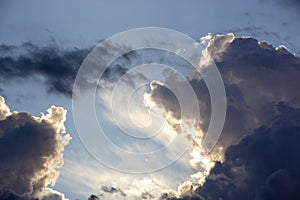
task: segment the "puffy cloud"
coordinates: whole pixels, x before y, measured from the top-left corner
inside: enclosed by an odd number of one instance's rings
[[[227,118],[220,142],[224,147],[236,142],[248,132],[261,125],[269,122],[277,115],[273,105],[282,102],[286,103],[293,107],[300,107],[299,99],[300,93],[297,89],[298,81],[300,74],[300,59],[291,54],[283,45],[275,48],[266,42],[260,42],[251,38],[235,38],[233,34],[215,35],[209,42],[200,63],[203,65],[209,65],[208,56],[212,58],[220,70],[225,85],[227,96]],[[205,131],[210,119],[210,96],[203,80],[194,78],[193,75],[190,79],[190,83],[197,94],[201,113],[201,128]],[[178,117],[180,109],[174,95],[168,95],[170,92],[164,92],[167,88],[161,87],[153,87],[150,96],[153,101],[175,114],[174,116]],[[179,82],[173,76],[167,77],[170,82],[174,81]],[[177,83],[178,87],[181,85]]]
[[[9,107],[5,104],[5,101],[3,97],[1,95],[0,98],[0,120],[2,120],[6,118],[6,116],[10,115],[11,114],[10,111]]]
[[[208,42],[208,46],[203,53],[203,57],[200,62],[201,67],[209,66],[212,58],[220,70],[225,85],[227,96],[227,115],[223,132],[214,150],[208,155],[201,155],[203,137],[210,121],[210,96],[203,80],[188,70],[185,63],[172,59],[188,77],[189,81],[197,96],[201,114],[201,122],[190,129],[197,133],[190,154],[190,164],[194,171],[190,179],[182,184],[179,188],[180,197],[175,193],[167,193],[161,196],[162,199],[216,199],[220,198],[227,199],[255,198],[260,199],[274,199],[282,194],[276,187],[282,186],[292,194],[296,194],[293,189],[298,187],[298,180],[295,175],[295,171],[291,170],[287,165],[276,164],[276,157],[269,154],[267,166],[262,164],[265,159],[261,156],[273,151],[281,155],[280,159],[286,163],[293,163],[294,161],[288,159],[288,151],[280,152],[279,146],[289,142],[288,133],[293,134],[293,140],[297,141],[297,133],[290,130],[298,126],[294,123],[290,124],[290,119],[294,118],[295,113],[299,112],[299,100],[300,94],[298,89],[300,73],[300,59],[293,55],[284,46],[274,47],[266,42],[259,42],[252,38],[237,38],[231,34],[204,37],[201,43]],[[165,110],[164,117],[169,124],[177,129],[178,123],[181,117],[178,101],[173,93],[161,83],[154,81],[150,84],[151,91],[143,96],[149,107],[154,105]],[[105,78],[109,81],[99,86],[111,89],[114,83],[126,72],[125,68],[149,62],[142,56],[147,55],[154,58],[158,63],[171,64],[165,61],[166,56],[158,56],[151,50],[143,54],[129,54],[116,63],[118,73],[108,71]],[[117,186],[104,186],[99,197],[103,195],[110,195],[119,198],[124,198],[122,190],[128,199],[131,189]],[[169,84],[180,88],[180,81],[171,73],[165,73],[164,77]],[[154,193],[149,196],[140,191],[134,197],[150,198]],[[135,87],[129,77],[125,85]],[[293,149],[295,145],[291,142],[291,150],[295,150],[294,156],[298,156],[297,149]],[[144,123],[143,118],[135,113],[138,118]],[[91,195],[90,199],[97,199],[96,195]],[[128,116],[124,116],[124,121],[128,121]],[[259,178],[255,173],[262,174]],[[140,186],[131,186],[138,189]],[[271,168],[273,163],[275,168]]]
[[[300,110],[287,107],[286,105],[278,105],[279,109],[284,113],[270,126],[263,126],[257,129],[250,135],[241,140],[237,145],[232,146],[227,149],[224,163],[218,163],[212,171],[205,184],[197,189],[196,193],[204,197],[204,199],[255,199],[259,200],[278,199],[299,199],[300,195],[299,191],[300,185],[299,169],[300,163],[298,158],[300,154],[300,149],[298,143],[300,136],[300,129],[299,124]]]
[[[274,47],[266,42],[259,42],[252,38],[235,38],[233,34],[209,36],[204,38],[208,43],[200,62],[201,66],[209,67],[212,58],[220,70],[225,85],[227,96],[227,116],[222,134],[214,150],[207,156],[201,156],[201,145],[195,146],[191,154],[191,163],[195,171],[190,180],[183,183],[179,189],[181,198],[170,195],[164,195],[165,199],[219,199],[296,199],[299,180],[296,176],[296,171],[288,169],[289,164],[297,166],[299,162],[289,158],[289,150],[293,158],[298,158],[300,153],[292,141],[290,149],[284,145],[290,142],[290,134],[294,136],[293,140],[298,141],[298,132],[292,130],[297,128],[297,124],[292,121],[298,119],[300,101],[300,93],[298,89],[300,73],[300,59],[294,55],[284,46]],[[198,98],[201,115],[200,129],[205,132],[210,120],[210,99],[208,91],[203,80],[193,75],[188,78]],[[148,97],[153,103],[165,108],[167,112],[171,112],[176,120],[180,120],[180,109],[174,95],[164,91],[168,89],[161,85],[152,88]],[[177,79],[169,74],[166,78],[171,85],[174,81],[180,87]],[[282,155],[278,161],[282,164],[277,165],[277,153]],[[281,197],[286,191],[290,191],[290,196]],[[267,158],[263,157],[266,153],[270,153]],[[263,162],[268,158],[267,165]],[[201,138],[196,143],[201,144]],[[225,157],[219,156],[225,152]],[[251,140],[253,147],[249,147]],[[198,181],[205,177],[204,181]],[[279,185],[284,188],[278,189]]]
[[[170,190],[165,190],[161,184],[157,179],[153,178],[131,179],[126,178],[127,180],[132,182],[127,185],[123,185],[124,188],[109,185],[105,185],[101,187],[99,191],[95,194],[90,195],[89,200],[98,199],[122,199],[126,200],[145,199],[151,200],[149,199],[158,199],[160,198],[162,193],[167,192]],[[113,183],[113,185],[119,184],[117,183]],[[171,195],[171,191],[170,193],[166,193],[168,194]],[[121,178],[124,179],[124,177]]]
[[[3,97],[0,97],[1,118],[0,123],[0,184],[0,195],[1,199],[42,199],[46,200],[51,199],[64,199],[63,195],[46,187],[49,185],[54,185],[59,174],[58,170],[63,164],[63,154],[64,148],[71,138],[69,134],[65,134],[65,128],[63,124],[65,120],[66,112],[63,108],[53,106],[48,109],[48,114],[39,117],[35,117],[27,113],[21,112],[10,112],[8,107],[5,103]]]
[[[297,174],[299,150],[295,143],[299,140],[299,101],[300,93],[298,88],[300,73],[300,60],[288,51],[284,46],[274,47],[266,42],[259,42],[252,38],[237,38],[231,34],[204,37],[202,42],[208,41],[208,46],[204,52],[200,64],[204,66],[210,64],[209,56],[213,58],[221,73],[226,88],[228,105],[227,110],[227,116],[223,132],[217,145],[211,154],[204,157],[201,154],[203,134],[207,128],[210,120],[210,96],[203,80],[193,76],[188,76],[189,81],[196,93],[201,113],[201,123],[196,125],[193,130],[199,134],[194,140],[190,163],[194,170],[192,177],[180,186],[181,199],[298,199],[299,179]],[[1,199],[28,199],[32,198],[49,199],[63,199],[63,195],[51,190],[46,185],[54,184],[58,174],[56,169],[63,165],[62,152],[69,139],[69,135],[64,134],[65,110],[61,108],[51,107],[46,115],[39,117],[34,117],[26,113],[11,112],[1,96],[0,99],[0,158],[6,162],[0,162],[0,181],[0,195]],[[41,48],[28,43],[21,47],[16,47],[4,45],[0,45],[0,80],[42,76],[50,91],[71,95],[73,82],[78,68],[90,49],[60,49],[55,46]],[[174,94],[159,82],[153,81],[151,85],[151,92],[144,96],[150,104],[154,103],[166,111],[165,119],[176,128],[180,119],[180,107]],[[147,63],[147,57],[144,61],[145,54],[162,64],[170,64],[163,60],[168,56],[158,56],[150,50],[144,54],[131,53],[122,57],[120,61],[114,63],[115,68],[107,70],[105,74],[106,86],[116,81],[132,65]],[[141,184],[133,186],[140,189],[136,191],[117,186],[103,186],[101,192],[105,195],[110,195],[125,198],[122,194],[136,198],[150,199],[157,196],[156,192],[141,189]],[[180,82],[171,72],[164,75],[169,84],[180,87]],[[190,75],[190,71],[183,67],[187,64],[171,58],[185,72]],[[176,199],[176,194],[166,193],[161,199]],[[97,199],[97,195],[91,195],[90,199]],[[89,83],[83,82],[83,86]],[[129,79],[128,85],[132,84]]]
[[[298,108],[300,105],[299,99],[300,93],[296,86],[299,84],[300,66],[300,59],[291,54],[283,45],[276,48],[265,42],[260,42],[251,38],[236,38],[228,45],[225,51],[220,52],[215,55],[214,52],[209,52],[213,57],[221,73],[226,85],[226,89],[228,96],[228,113],[224,131],[226,132],[222,137],[226,137],[229,135],[243,136],[246,133],[264,124],[268,124],[274,120],[279,113],[274,105],[284,102],[292,107]],[[231,127],[230,132],[235,134],[227,134],[226,127]],[[222,37],[229,37],[227,34]],[[242,135],[238,134],[242,132]]]

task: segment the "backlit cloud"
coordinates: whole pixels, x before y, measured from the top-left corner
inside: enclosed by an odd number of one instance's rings
[[[69,134],[66,134],[64,124],[66,112],[63,108],[53,106],[47,110],[47,114],[40,117],[35,117],[27,113],[21,112],[10,112],[8,107],[5,103],[4,98],[0,96],[0,106],[1,110],[0,121],[0,182],[0,195],[1,199],[32,199],[37,198],[46,200],[51,199],[64,199],[64,195],[47,188],[50,185],[54,185],[59,174],[57,170],[64,164],[63,157],[64,148],[68,143],[71,138]]]
[[[215,162],[203,185],[196,186],[187,181],[183,186],[186,192],[179,197],[171,197],[167,195],[165,199],[265,199],[298,199],[300,180],[296,174],[299,163],[296,158],[300,156],[297,142],[300,135],[298,124],[299,120],[300,93],[298,89],[300,73],[300,59],[295,56],[284,46],[274,47],[266,42],[259,42],[252,38],[236,38],[232,34],[216,35],[208,42],[208,46],[204,52],[203,65],[210,62],[205,57],[206,53],[213,58],[220,71],[224,81],[227,94],[228,105],[226,122],[220,139],[216,147],[220,146],[224,148],[224,160]],[[199,102],[205,101],[205,92],[199,90],[201,81],[192,78],[191,82],[200,97]],[[202,114],[204,124],[208,122],[205,112],[206,108]]]

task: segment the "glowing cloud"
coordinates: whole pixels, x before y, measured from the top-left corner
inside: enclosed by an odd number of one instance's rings
[[[57,170],[64,164],[63,157],[64,148],[71,138],[69,134],[65,134],[64,122],[66,119],[66,110],[60,107],[53,106],[48,110],[48,114],[39,117],[35,117],[29,114],[20,112],[10,112],[8,107],[5,103],[4,98],[0,97],[0,172],[0,186],[0,196],[2,200],[10,196],[14,196],[25,199],[37,198],[44,199],[64,199],[64,195],[47,188],[48,185],[54,185],[59,174]]]

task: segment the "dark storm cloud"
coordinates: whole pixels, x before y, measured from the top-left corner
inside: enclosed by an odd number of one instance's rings
[[[292,108],[283,103],[274,106],[279,113],[277,117],[271,125],[267,126],[262,126],[254,130],[254,132],[240,141],[237,145],[233,145],[228,148],[225,153],[225,162],[221,163],[217,162],[215,167],[211,171],[203,186],[198,187],[192,195],[184,196],[180,198],[170,197],[166,194],[161,198],[172,200],[178,199],[183,200],[189,200],[193,199],[202,200],[213,200],[217,199],[230,200],[238,200],[242,199],[249,200],[277,200],[288,199],[295,200],[300,198],[300,178],[299,174],[300,164],[299,158],[300,154],[300,148],[299,144],[300,138],[300,109]]]
[[[155,102],[159,107],[163,108],[167,111],[169,112],[175,117],[179,119],[181,115],[180,110],[180,106],[178,101],[174,93],[169,89],[163,85],[155,81],[151,83],[151,91],[152,89],[151,96],[151,100]]]
[[[14,191],[18,194],[30,194],[40,189],[38,185],[32,185],[31,182],[36,172],[44,170],[44,163],[36,158],[47,158],[52,156],[52,152],[56,151],[55,133],[51,125],[44,122],[38,123],[29,115],[26,113],[19,113],[17,114],[13,114],[0,122],[1,131],[1,139],[0,143],[1,149],[0,153],[1,163],[1,180],[5,180],[5,184],[0,186],[7,188],[14,188]],[[21,157],[23,159],[22,164],[18,162]],[[47,140],[47,146],[42,142]],[[36,157],[30,157],[36,153]],[[15,174],[20,174],[17,176],[13,175]]]
[[[275,48],[265,42],[260,42],[251,38],[236,38],[231,34],[226,35],[215,35],[206,49],[213,59],[221,73],[225,86],[227,98],[227,115],[224,128],[219,143],[226,146],[238,141],[242,137],[253,129],[271,121],[277,115],[273,105],[280,102],[284,102],[294,107],[300,107],[300,92],[298,89],[300,73],[300,59],[291,54],[286,48],[282,46]],[[191,78],[190,82],[198,98],[201,113],[202,129],[206,130],[210,119],[210,97],[207,88],[203,79],[195,79]],[[166,92],[167,88],[162,86],[152,88],[151,96],[156,103],[160,104],[168,110],[173,113],[175,117],[180,116],[180,109],[176,97]],[[176,80],[172,75],[168,74],[167,80],[170,84]]]
[[[299,144],[300,138],[300,92],[298,88],[300,83],[300,59],[289,52],[284,46],[274,47],[266,42],[259,42],[252,38],[236,38],[231,34],[214,36],[208,45],[207,52],[213,59],[221,73],[225,86],[227,97],[227,114],[224,128],[218,144],[225,147],[226,151],[224,163],[217,163],[203,186],[199,187],[192,195],[184,196],[179,199],[204,199],[208,200],[223,199],[255,199],[259,200],[280,199],[299,199],[300,182],[299,173],[300,164],[299,160],[300,154]],[[202,128],[206,128],[209,121],[210,104],[208,92],[202,79],[189,79],[198,97],[201,115],[203,121]],[[153,100],[168,109],[179,108],[174,100],[168,102],[168,98],[176,98],[166,92],[162,94],[163,88],[155,87],[151,93],[156,96]],[[170,197],[166,194],[162,199],[178,199],[174,197]],[[169,77],[171,82],[173,77]]]
[[[82,49],[76,48],[64,49],[59,47],[55,43],[45,47],[40,47],[30,43],[25,43],[20,46],[0,45],[0,81],[4,84],[16,79],[23,79],[31,77],[37,77],[42,76],[47,86],[47,91],[63,94],[70,97],[72,94],[73,84],[78,70],[81,64],[91,50],[91,48]],[[110,80],[112,75],[122,74],[127,70],[118,64],[114,67],[111,67],[106,70],[103,77]],[[108,47],[108,50],[100,48],[99,53],[105,54],[109,54],[109,52],[115,49]],[[83,87],[87,87],[90,82],[86,80],[81,82]],[[128,55],[124,55],[125,58]]]
[[[246,130],[250,129],[254,124],[250,110],[244,99],[243,95],[237,85],[225,83],[225,86],[227,94],[227,115],[225,125],[219,143],[223,146],[227,146],[235,142],[245,134]],[[152,101],[154,101],[158,106],[162,107],[175,118],[180,119],[181,113],[180,106],[178,101],[175,95],[166,87],[162,85],[158,84],[157,85],[154,81],[150,97]],[[208,127],[210,120],[211,105],[209,93],[207,88],[203,79],[191,79],[190,83],[194,90],[197,96],[201,115],[201,124],[197,124],[202,130],[206,131]],[[169,77],[171,81],[174,81],[174,78]],[[176,83],[180,86],[180,84]]]
[[[85,48],[81,49],[77,48],[67,48],[69,49],[60,48],[54,41],[53,43],[43,47],[28,42],[18,46],[2,44],[0,46],[0,81],[3,86],[11,81],[15,81],[21,79],[34,78],[45,83],[47,87],[47,91],[66,95],[70,97],[72,94],[73,84],[80,66],[91,50],[92,52],[92,48]],[[144,50],[131,51],[121,56],[109,66],[106,69],[102,77],[104,81],[110,84],[116,82],[129,69],[142,64],[155,62],[165,64],[171,66],[175,65],[188,73],[186,67],[186,63],[171,53],[159,50],[148,49]],[[101,59],[110,58],[113,53],[129,48],[115,45],[116,44],[108,45],[106,47],[98,46],[94,49],[99,57],[97,62],[101,62]],[[83,91],[95,85],[100,77],[92,78],[94,73],[98,66],[94,66],[94,68],[86,74],[82,75],[78,82],[80,87]],[[145,78],[139,73],[140,78]]]
[[[285,47],[281,47],[275,48],[265,42],[260,42],[251,38],[236,38],[231,41],[231,35],[217,37],[210,45],[212,47],[207,50],[212,56],[222,75],[226,88],[228,104],[227,116],[223,133],[220,139],[228,140],[228,137],[236,137],[237,141],[243,136],[255,128],[271,122],[278,114],[273,105],[283,102],[291,106],[296,107],[300,107],[300,91],[298,90],[300,71],[300,59],[289,53]],[[218,50],[214,50],[215,46],[214,41],[217,41]]]
[[[300,68],[300,59],[291,54],[286,48],[282,46],[275,48],[265,42],[258,42],[257,40],[250,38],[236,38],[231,42],[223,44],[224,50],[219,52],[209,50],[220,71],[225,82],[232,85],[236,85],[240,90],[246,102],[255,112],[259,112],[267,104],[273,102],[277,103],[283,101],[294,106],[300,106],[299,98],[300,96],[300,91],[296,89],[299,82]]]
[[[263,126],[255,130],[254,133],[245,138],[237,145],[229,147],[226,152],[226,161],[223,163],[217,163],[204,185],[198,188],[196,193],[208,200],[221,198],[234,200],[243,199],[269,200],[284,199],[300,199],[300,178],[299,174],[300,164],[299,158],[300,154],[300,148],[299,144],[300,138],[300,110],[287,107],[286,105],[276,105],[282,114],[271,126]]]
[[[19,47],[3,45],[0,46],[0,77],[3,82],[6,82],[12,79],[19,78],[23,79],[31,76],[40,75],[44,77],[48,87],[48,91],[61,93],[67,95],[72,95],[72,88],[73,80],[75,79],[77,71],[81,63],[90,50],[86,49],[78,49],[76,48],[68,50],[64,49],[61,49],[55,45],[47,47],[39,47],[34,45],[30,43],[26,43]]]
[[[24,198],[16,195],[12,192],[7,190],[5,191],[0,191],[0,196],[1,200],[35,200],[37,199],[29,198]]]
[[[17,112],[10,113],[9,109],[5,104],[4,99],[0,96],[0,161],[0,199],[33,199],[41,195],[43,200],[52,199],[64,199],[62,194],[53,191],[46,187],[50,184],[54,184],[58,175],[57,168],[61,167],[63,163],[62,154],[64,147],[68,142],[70,138],[69,134],[60,135],[64,128],[63,123],[65,119],[65,112],[62,108],[52,107],[48,110],[48,114],[38,119],[27,113]]]

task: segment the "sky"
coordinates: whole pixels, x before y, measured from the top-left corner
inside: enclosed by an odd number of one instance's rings
[[[82,199],[229,199],[254,199],[261,200],[300,199],[299,155],[300,121],[299,101],[300,49],[299,29],[300,5],[299,0],[268,0],[246,1],[237,0],[145,1],[55,0],[49,1],[30,0],[26,1],[2,0],[0,4],[0,193],[0,199],[20,199],[24,200],[41,199]],[[128,51],[141,44],[144,48]]]

